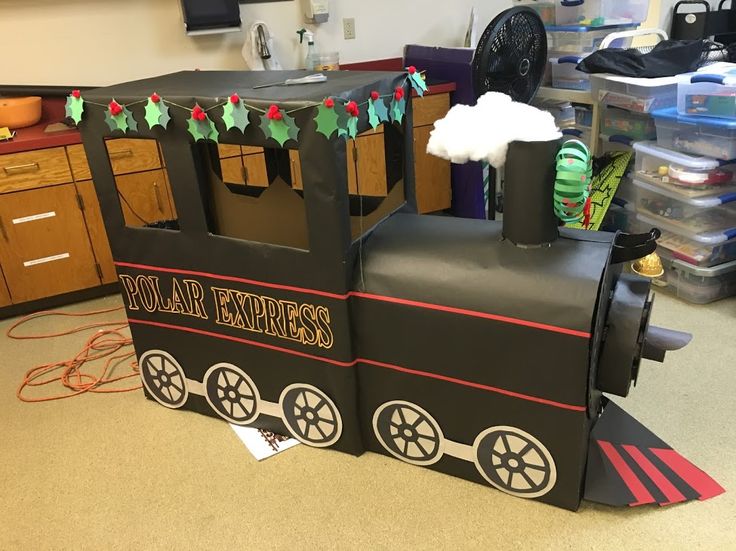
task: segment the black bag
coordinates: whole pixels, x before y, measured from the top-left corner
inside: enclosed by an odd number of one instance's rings
[[[700,66],[707,48],[704,40],[685,41],[665,40],[659,43],[649,53],[643,53],[636,49],[628,49],[608,48],[596,51],[584,58],[577,66],[578,70],[588,73],[607,73],[624,76],[650,78],[671,76],[696,70]]]

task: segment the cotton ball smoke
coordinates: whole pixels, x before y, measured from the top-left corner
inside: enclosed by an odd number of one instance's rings
[[[457,105],[452,107],[444,118],[435,122],[427,148],[428,153],[449,160],[454,163],[464,163],[468,161],[486,161],[494,167],[499,169],[505,162],[508,144],[514,141],[547,141],[560,138],[561,134],[551,114],[526,104],[512,101],[508,95],[496,92],[488,92],[479,98],[475,106]]]

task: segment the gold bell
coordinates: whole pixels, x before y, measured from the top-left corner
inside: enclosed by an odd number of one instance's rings
[[[664,274],[664,270],[662,262],[659,256],[656,252],[654,252],[632,263],[631,267],[634,272],[640,275],[651,278],[656,278],[661,276]]]

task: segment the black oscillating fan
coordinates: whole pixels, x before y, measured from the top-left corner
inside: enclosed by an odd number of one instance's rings
[[[478,43],[473,60],[473,79],[475,94],[479,97],[490,90],[507,94],[515,101],[527,103],[532,99],[542,81],[547,61],[547,47],[546,34],[543,22],[536,12],[526,7],[515,7],[499,13],[485,29]]]
[[[538,14],[530,8],[522,7],[515,7],[499,13],[485,29],[478,43],[473,59],[473,82],[475,94],[479,97],[489,91],[501,92],[509,95],[514,101],[529,103],[535,94],[543,78],[547,60],[547,43],[544,25]],[[483,190],[487,216],[493,218],[493,211],[503,212],[503,197],[500,193],[493,201],[493,189],[495,189],[496,171],[486,163],[483,163]]]

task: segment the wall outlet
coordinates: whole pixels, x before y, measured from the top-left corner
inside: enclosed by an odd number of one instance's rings
[[[349,39],[356,39],[355,22],[355,18],[343,18],[344,39],[348,40]]]

